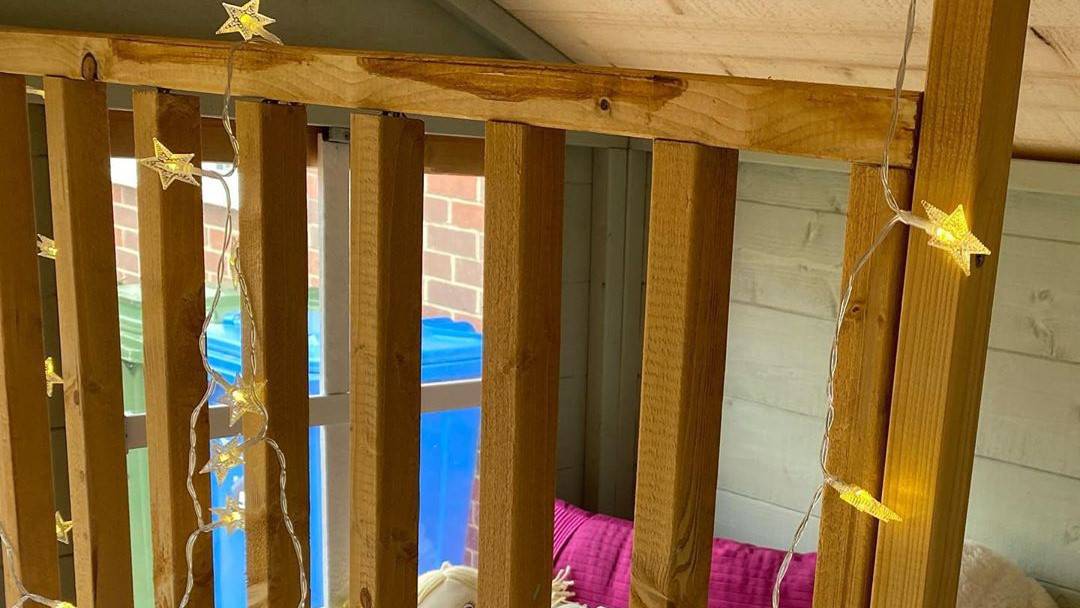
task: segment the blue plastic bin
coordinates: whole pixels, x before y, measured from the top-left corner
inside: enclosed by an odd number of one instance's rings
[[[419,572],[435,568],[443,561],[458,563],[463,561],[472,488],[475,471],[480,417],[477,408],[423,414],[421,421]],[[481,372],[482,336],[468,324],[444,318],[429,318],[422,321],[421,379],[423,383],[478,378]],[[309,463],[311,496],[310,531],[312,541],[309,573],[312,607],[326,606],[326,582],[323,577],[325,556],[323,476],[322,463],[322,429],[314,426],[311,430]],[[245,577],[246,556],[244,534],[240,532],[229,534],[220,529],[213,532],[216,605],[220,608],[238,608],[247,605]],[[210,327],[207,339],[208,357],[213,367],[228,379],[233,380],[242,368],[240,314],[235,311]],[[321,326],[317,312],[309,314],[309,393],[320,393]],[[212,478],[211,495],[213,506],[223,506],[226,497],[243,487],[243,467],[231,471],[221,485]],[[347,484],[347,479],[332,479],[326,483]]]

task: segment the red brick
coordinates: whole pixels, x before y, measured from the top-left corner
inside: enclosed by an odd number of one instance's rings
[[[121,186],[121,200],[123,204],[133,208],[137,206],[137,190],[134,188],[126,186]]]
[[[310,199],[317,199],[318,195],[318,175],[316,170],[309,170],[307,173],[307,181],[306,186],[307,190],[307,194]]]
[[[441,223],[444,224],[448,222],[449,215],[448,210],[448,203],[446,200],[432,197],[425,197],[424,202],[424,218],[425,222]]]
[[[451,317],[452,315],[451,311],[446,310],[442,308],[425,303],[422,308],[422,318],[437,317]]]
[[[318,275],[320,272],[320,258],[318,250],[308,250],[308,273]]]
[[[472,259],[476,259],[477,239],[474,233],[434,226],[427,226],[427,248],[432,250],[456,255]]]
[[[137,230],[119,230],[122,237],[122,243],[123,247],[135,251],[139,251],[139,239]]]
[[[470,260],[458,258],[454,260],[454,282],[479,288],[483,288],[483,264]]]
[[[457,227],[477,230],[482,232],[484,229],[484,209],[483,205],[477,204],[454,202],[452,208],[452,217],[451,224]]]
[[[462,321],[468,323],[478,332],[482,333],[483,329],[482,318],[472,315],[456,313],[452,316],[455,321]]]
[[[120,205],[113,205],[114,226],[124,228],[137,229],[138,223],[137,213],[135,209],[131,207]]]
[[[430,277],[439,278],[447,280],[452,280],[452,276],[451,267],[452,257],[446,254],[425,251],[423,255],[423,275]]]
[[[123,249],[116,249],[116,256],[117,269],[121,271],[136,277],[139,276],[140,267],[139,266],[139,258],[136,253]]]
[[[477,196],[477,178],[472,176],[463,176],[432,174],[427,176],[427,191],[432,194],[442,195],[460,199],[471,200],[476,200]]]
[[[204,247],[208,250],[219,252],[221,251],[223,247],[225,234],[223,229],[218,227],[208,226],[205,231],[206,232],[205,236]]]
[[[459,286],[434,279],[427,280],[427,301],[432,304],[458,311],[473,313],[477,311],[477,290]]]

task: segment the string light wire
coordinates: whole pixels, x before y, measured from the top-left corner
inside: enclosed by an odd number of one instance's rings
[[[856,280],[873,254],[898,224],[914,225],[911,214],[899,207],[888,178],[890,147],[898,127],[900,101],[906,74],[907,62],[915,28],[917,0],[910,0],[908,9],[903,47],[897,70],[893,92],[891,115],[883,149],[879,173],[886,203],[894,214],[880,229],[871,244],[852,267],[840,300],[838,314],[830,350],[829,368],[826,386],[826,412],[819,456],[819,464],[823,479],[815,489],[810,502],[794,532],[791,543],[778,569],[771,597],[772,608],[780,608],[781,585],[788,571],[798,544],[801,540],[814,510],[828,485],[850,487],[832,474],[828,467],[831,433],[835,417],[835,381],[838,364],[840,338],[850,306]]]

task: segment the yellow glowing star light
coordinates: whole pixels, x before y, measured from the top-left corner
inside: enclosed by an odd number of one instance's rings
[[[56,372],[53,357],[47,357],[44,361],[45,383],[47,397],[52,397],[54,392],[53,387],[57,385],[63,386],[64,382],[63,378]]]
[[[76,608],[75,605],[65,601],[61,601],[56,604],[55,608]]]
[[[992,252],[976,237],[970,232],[963,209],[963,205],[958,205],[952,213],[947,214],[924,200],[923,205],[932,226],[924,228],[931,238],[929,242],[930,246],[947,251],[958,265],[966,276],[970,276],[970,255],[988,255]]]
[[[841,499],[860,511],[868,514],[886,523],[903,521],[899,515],[876,499],[869,492],[858,486],[833,479],[828,482],[839,494]]]
[[[224,527],[228,533],[245,529],[245,519],[244,508],[236,497],[228,496],[224,507],[212,507],[211,510],[216,519],[215,523]]]
[[[283,44],[277,36],[265,29],[265,26],[272,24],[275,20],[259,12],[259,6],[260,0],[250,0],[241,7],[226,3],[221,3],[229,16],[223,25],[217,30],[216,34],[240,33],[245,41],[249,41],[255,36],[276,44]]]
[[[58,249],[54,240],[48,237],[38,234],[37,237],[37,242],[38,256],[48,259],[55,260],[58,253]]]
[[[176,180],[198,186],[199,183],[195,176],[195,167],[191,161],[194,157],[194,153],[184,154],[174,154],[156,138],[153,138],[154,156],[137,160],[140,164],[157,172],[159,176],[163,190],[169,187]]]
[[[240,377],[238,384],[227,387],[225,401],[229,407],[229,426],[233,426],[249,413],[261,413],[262,409],[261,403],[265,388],[265,382],[251,383]]]
[[[241,437],[237,436],[231,439],[223,445],[217,442],[211,443],[209,460],[199,473],[206,473],[213,472],[219,484],[223,483],[228,473],[231,469],[244,463],[244,457]]]
[[[56,537],[59,542],[66,544],[70,544],[70,533],[74,526],[72,521],[66,521],[57,510],[55,514],[55,527]]]

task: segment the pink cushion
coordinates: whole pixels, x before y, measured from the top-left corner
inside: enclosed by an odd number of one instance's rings
[[[554,520],[554,556],[556,571],[570,565],[576,595],[574,600],[591,607],[624,608],[628,605],[631,555],[632,551],[632,522],[608,516],[593,514],[561,501],[556,502]],[[709,585],[709,608],[770,608],[772,583],[785,552],[722,539],[714,539]],[[795,555],[783,584],[781,596],[781,608],[811,608],[816,554]]]

